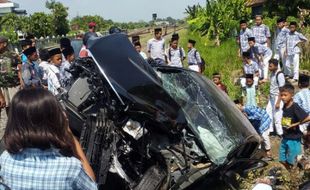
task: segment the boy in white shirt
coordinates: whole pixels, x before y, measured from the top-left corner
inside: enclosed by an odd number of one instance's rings
[[[150,55],[150,59],[151,58],[159,65],[164,65],[165,63],[165,41],[162,37],[162,29],[160,28],[156,28],[154,31],[155,36],[147,42],[147,50]]]
[[[48,89],[54,96],[58,95],[60,91],[61,93],[60,75],[60,67],[62,63],[62,54],[60,48],[54,48],[50,50],[49,49],[50,60],[50,64],[48,72]]]
[[[72,62],[75,60],[75,56],[73,47],[71,46],[69,46],[62,50],[63,57],[66,59],[62,62],[62,63],[60,67],[60,82],[62,87],[66,87],[68,84],[70,80],[72,75],[67,71],[70,67]]]
[[[143,59],[147,60],[147,55],[141,50],[142,48],[141,43],[138,41],[137,40],[134,44],[134,46],[136,50],[143,58]]]
[[[178,46],[178,39],[177,37],[173,37],[171,40],[171,44],[169,48],[166,50],[165,54],[166,54],[168,66],[178,67],[182,68],[183,66],[183,61],[184,61],[186,57],[185,52],[183,48]]]

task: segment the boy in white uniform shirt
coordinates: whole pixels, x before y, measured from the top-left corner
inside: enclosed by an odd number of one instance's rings
[[[68,84],[70,80],[72,75],[67,71],[70,67],[72,62],[74,61],[75,57],[74,50],[72,46],[65,47],[62,51],[63,56],[65,59],[62,63],[60,67],[60,82],[62,87],[66,87]]]
[[[159,65],[164,65],[165,63],[165,41],[162,37],[162,29],[160,28],[156,28],[154,31],[155,35],[154,38],[150,39],[147,43],[147,50],[150,55],[151,58]]]
[[[165,54],[166,54],[168,66],[177,67],[183,68],[183,62],[185,58],[186,58],[184,49],[183,48],[178,46],[178,39],[176,36],[171,39],[171,44],[169,48],[167,49]]]
[[[286,52],[285,52],[287,57],[286,60],[286,65],[289,77],[293,78],[295,82],[298,81],[299,77],[299,73],[300,55],[301,49],[297,46],[301,43],[304,43],[308,41],[308,39],[302,34],[296,31],[297,27],[297,23],[295,22],[291,22],[289,28],[290,26],[290,31],[287,36],[286,47]],[[292,68],[293,65],[293,70]]]
[[[200,73],[201,72],[200,65],[202,64],[202,60],[200,56],[200,53],[196,50],[195,46],[196,42],[195,40],[191,40],[191,38],[188,42],[188,65],[189,69]]]
[[[49,50],[50,58],[50,64],[48,72],[48,89],[54,96],[58,95],[61,90],[60,77],[60,67],[62,63],[62,54],[60,48],[56,48]]]

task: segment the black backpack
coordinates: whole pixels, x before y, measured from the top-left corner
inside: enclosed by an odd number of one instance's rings
[[[201,57],[201,63],[199,63],[200,65],[201,73],[203,73],[205,69],[206,63],[203,57]],[[197,61],[197,49],[196,51],[195,49],[194,56],[196,59]]]

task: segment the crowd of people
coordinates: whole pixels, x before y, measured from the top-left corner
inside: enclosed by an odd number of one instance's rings
[[[20,42],[22,50],[20,55],[8,51],[8,39],[0,36],[0,89],[0,126],[4,133],[4,143],[5,151],[0,157],[1,175],[14,190],[25,187],[33,187],[33,184],[24,184],[20,178],[32,177],[38,180],[37,189],[55,189],[45,184],[54,185],[49,180],[63,180],[64,184],[73,186],[64,189],[96,189],[94,174],[79,144],[70,131],[65,113],[61,109],[55,97],[63,91],[70,81],[71,75],[68,71],[77,54],[72,46],[70,39],[66,38],[60,39],[59,47],[37,49],[34,37],[30,35]],[[256,24],[250,30],[245,20],[240,21],[240,32],[237,39],[240,48],[239,53],[243,61],[243,75],[240,79],[243,99],[234,101],[238,107],[246,116],[263,139],[262,147],[266,152],[266,160],[272,159],[270,138],[270,134],[274,132],[282,139],[279,151],[279,159],[288,169],[295,165],[297,156],[302,154],[301,142],[302,136],[308,134],[310,107],[309,76],[305,75],[299,75],[300,44],[308,40],[300,33],[296,31],[297,23],[293,22],[287,24],[285,19],[280,18],[277,22],[278,29],[276,33],[275,52],[271,50],[271,36],[269,28],[263,24],[263,16],[256,16],[255,20]],[[157,27],[154,31],[154,37],[147,42],[147,54],[142,51],[142,47],[138,36],[133,37],[132,42],[135,48],[145,60],[151,59],[158,65],[164,65],[181,68],[185,66],[186,57],[188,68],[199,73],[203,73],[205,63],[199,52],[195,47],[196,41],[188,39],[187,53],[179,44],[179,34],[173,34],[169,42],[169,47],[165,49],[165,40],[162,36],[162,29]],[[270,82],[269,100],[266,108],[258,106],[257,91],[259,85]],[[88,57],[87,42],[89,38],[98,36],[95,31],[96,23],[92,22],[89,25],[89,31],[84,35],[82,48],[78,53],[79,57]],[[221,82],[221,73],[213,73],[213,81],[219,89],[227,93],[227,87]],[[33,176],[20,176],[18,172],[32,169],[45,167],[44,175],[39,169]],[[295,95],[295,89],[290,83],[298,82],[299,92]],[[116,27],[110,33],[120,32]],[[62,157],[70,155],[72,159]],[[65,176],[69,177],[64,179],[58,176]],[[26,158],[27,162],[19,158]],[[56,161],[51,159],[57,157]]]
[[[251,28],[248,27],[246,20],[240,20],[240,32],[237,38],[239,46],[239,56],[242,56],[243,64],[243,75],[240,79],[243,99],[235,101],[241,111],[243,111],[257,131],[263,138],[262,148],[266,151],[265,161],[274,159],[271,150],[270,135],[275,135],[281,139],[279,151],[279,160],[285,167],[290,168],[296,165],[298,156],[302,154],[302,137],[308,135],[310,116],[310,103],[309,76],[305,74],[300,74],[299,67],[301,51],[299,45],[306,42],[307,38],[297,31],[297,23],[293,22],[287,23],[285,18],[281,18],[277,20],[277,30],[275,34],[275,44],[271,44],[271,34],[269,28],[263,22],[263,17],[258,14],[255,18],[255,25]],[[258,85],[263,85],[268,82],[270,83],[269,97],[267,106],[259,105],[258,90]],[[275,47],[273,52],[271,47]]]

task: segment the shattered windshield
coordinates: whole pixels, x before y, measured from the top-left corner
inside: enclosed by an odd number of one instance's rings
[[[202,144],[210,159],[217,165],[224,163],[229,153],[242,143],[242,140],[246,138],[246,134],[240,132],[242,125],[232,113],[237,111],[230,108],[232,104],[228,104],[229,100],[224,94],[216,89],[215,85],[209,83],[195,73],[187,71],[180,71],[168,72],[159,69],[160,73],[159,74],[162,80],[165,89],[175,100],[182,108],[185,113],[188,122],[194,133],[198,135]]]

